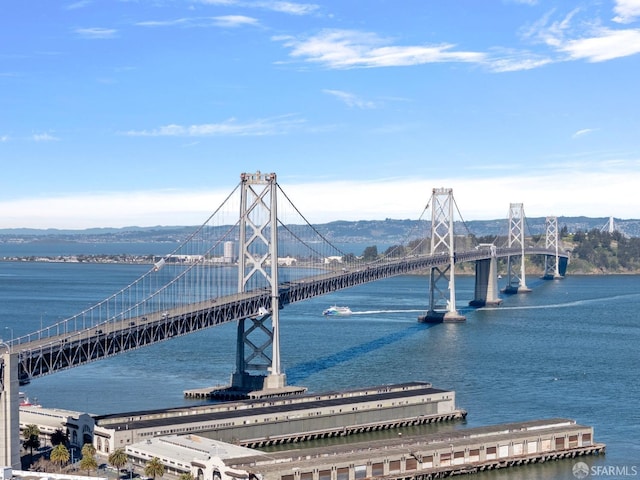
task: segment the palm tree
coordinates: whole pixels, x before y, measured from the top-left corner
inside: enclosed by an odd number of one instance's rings
[[[26,425],[23,431],[23,438],[26,440],[23,444],[24,448],[30,448],[30,464],[33,460],[33,449],[36,448],[36,449],[40,447],[40,441],[39,437],[40,435],[40,431],[38,426],[34,424]]]
[[[95,458],[96,450],[92,443],[85,443],[82,448],[81,452],[82,458],[80,462],[80,470],[87,470],[87,477],[92,470],[97,470],[98,463]]]
[[[195,480],[192,474],[190,473],[182,473],[178,478],[178,480]]]
[[[128,462],[128,456],[123,448],[118,448],[110,454],[108,458],[108,462],[118,471],[118,478],[121,470]]]
[[[96,450],[93,444],[91,443],[85,443],[82,448],[81,450],[81,454],[84,459],[85,455],[87,457],[92,457],[96,454]]]
[[[158,457],[153,457],[146,465],[144,470],[145,476],[153,478],[155,480],[156,477],[162,477],[164,474],[164,466]]]
[[[70,457],[70,452],[64,444],[57,444],[52,450],[50,454],[50,460],[55,463],[60,465],[60,471],[62,470],[62,466],[69,461]]]
[[[82,470],[86,470],[87,472],[87,476],[89,476],[91,471],[93,471],[97,470],[98,465],[96,459],[92,456],[83,456],[81,460],[80,459],[79,468]]]

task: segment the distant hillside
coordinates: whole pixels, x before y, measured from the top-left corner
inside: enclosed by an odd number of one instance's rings
[[[83,230],[40,229],[0,229],[0,243],[15,242],[105,243],[122,242],[180,242],[195,230],[196,226],[171,226],[133,227],[119,228],[95,228]],[[329,240],[338,243],[360,243],[367,242],[385,244],[403,243],[408,237],[428,231],[428,222],[421,222],[414,220],[402,220],[386,219],[384,220],[336,221],[324,224],[315,225],[316,229]],[[478,237],[506,236],[508,225],[507,219],[469,221],[464,224],[456,222],[455,229],[457,234],[472,234]],[[567,233],[586,232],[596,229],[607,229],[609,218],[571,217],[558,217],[558,227]],[[614,223],[617,231],[628,237],[640,237],[640,220],[632,219],[625,220],[615,219]],[[526,219],[525,234],[530,235],[545,234],[545,217]]]

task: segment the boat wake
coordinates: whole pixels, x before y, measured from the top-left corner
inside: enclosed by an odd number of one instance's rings
[[[380,310],[358,311],[352,311],[352,315],[373,315],[377,314],[400,313],[417,313],[424,312],[425,309],[386,309],[384,310]]]
[[[477,310],[520,310],[543,309],[568,308],[578,306],[594,304],[601,304],[613,301],[617,301],[623,299],[636,299],[640,298],[640,294],[628,294],[624,295],[618,295],[607,297],[588,299],[544,305],[514,306],[481,307]]]

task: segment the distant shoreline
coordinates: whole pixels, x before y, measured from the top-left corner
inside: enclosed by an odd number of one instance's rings
[[[83,254],[81,255],[66,255],[44,256],[33,255],[23,256],[8,256],[0,257],[0,262],[14,262],[37,263],[72,263],[77,264],[81,263],[100,264],[147,264],[152,265],[156,256],[152,254],[144,255],[135,255],[117,254],[113,255],[109,254],[93,254],[91,255]]]
[[[77,264],[103,264],[126,265],[153,265],[159,256],[152,254],[137,255],[119,254],[82,254],[78,255],[65,255],[43,256],[30,255],[26,256],[8,256],[0,257],[0,262],[33,263],[54,263]],[[594,268],[589,271],[580,270],[574,272],[568,271],[567,276],[622,275],[640,275],[640,270],[628,271],[606,271]],[[471,276],[476,275],[472,267],[459,267],[456,270],[456,275],[461,276]],[[526,271],[527,275],[533,276],[542,275],[542,271],[536,268]],[[423,273],[415,272],[410,275],[420,275]]]

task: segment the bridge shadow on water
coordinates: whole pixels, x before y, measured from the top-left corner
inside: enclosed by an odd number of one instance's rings
[[[402,340],[439,324],[417,323],[402,331],[391,334],[328,356],[299,364],[287,369],[287,379],[290,384],[298,384],[307,378],[313,375],[359,357],[367,355],[376,350],[398,341]]]

